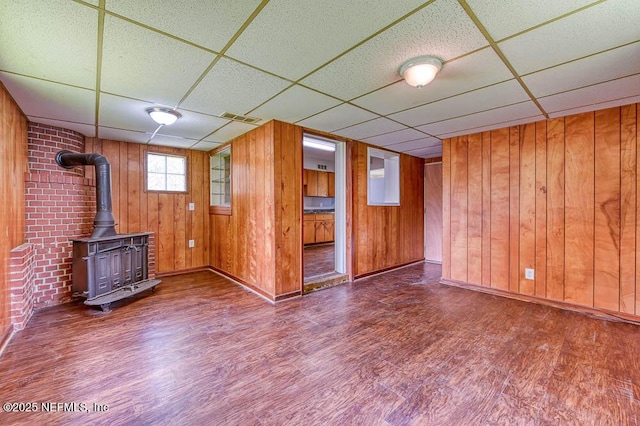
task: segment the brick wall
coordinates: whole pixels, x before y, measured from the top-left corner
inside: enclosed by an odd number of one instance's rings
[[[29,123],[28,138],[29,172],[25,175],[26,205],[26,241],[34,246],[33,267],[33,307],[38,308],[63,303],[71,300],[71,284],[72,238],[88,236],[93,228],[93,219],[95,215],[95,180],[85,178],[83,168],[64,169],[55,164],[55,153],[64,149],[76,152],[84,152],[84,137],[76,132],[40,124]]]
[[[28,137],[29,172],[25,175],[26,207],[26,242],[32,246],[32,258],[29,262],[32,266],[32,275],[28,278],[33,291],[21,291],[28,300],[25,306],[31,306],[35,309],[70,302],[72,295],[72,238],[87,237],[92,233],[96,208],[94,179],[85,178],[85,167],[80,166],[72,169],[66,169],[56,165],[55,156],[61,149],[76,152],[85,152],[84,136],[73,131],[29,122]],[[149,255],[148,272],[149,278],[155,277],[155,237],[152,233],[149,242]],[[94,176],[91,171],[86,176]]]
[[[26,243],[11,250],[10,255],[9,283],[10,285],[11,321],[16,331],[24,329],[34,310],[34,268],[35,250],[33,244]]]

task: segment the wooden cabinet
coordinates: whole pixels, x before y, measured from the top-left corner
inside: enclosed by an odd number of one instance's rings
[[[316,232],[315,223],[315,215],[309,215],[305,214],[303,224],[303,244],[311,244],[316,242],[315,239]]]
[[[334,233],[335,225],[334,214],[305,214],[303,224],[303,240],[304,244],[308,244],[332,242],[335,240],[335,231]]]
[[[304,169],[303,174],[303,180],[304,196],[325,197],[335,197],[335,173],[308,169]]]

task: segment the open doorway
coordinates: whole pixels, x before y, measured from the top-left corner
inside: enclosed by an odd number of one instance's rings
[[[346,281],[345,266],[345,257],[346,195],[345,191],[346,157],[344,143],[304,133],[303,140],[303,246],[304,291],[307,292]]]

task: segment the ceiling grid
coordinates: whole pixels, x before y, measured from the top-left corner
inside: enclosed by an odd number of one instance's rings
[[[517,124],[640,101],[640,3],[635,0],[443,0],[419,1],[263,0],[196,2],[185,0],[157,0],[152,3],[123,0],[27,0],[0,4],[0,79],[30,120],[78,131],[88,136],[180,147],[207,151],[269,120],[276,119],[425,158],[441,156],[441,139]],[[397,72],[402,62],[420,55],[437,55],[445,64],[433,82],[419,90],[407,85]],[[175,125],[156,127],[144,111],[151,106],[176,107],[183,116]],[[255,125],[223,118],[224,113],[260,118]]]

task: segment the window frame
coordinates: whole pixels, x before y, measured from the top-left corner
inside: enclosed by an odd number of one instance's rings
[[[160,194],[164,193],[173,194],[189,194],[189,168],[188,159],[187,155],[173,154],[148,150],[144,152],[144,193],[156,193]],[[149,155],[154,155],[158,156],[182,158],[184,160],[185,168],[184,166],[185,189],[180,191],[170,190],[166,190],[150,189],[149,186]],[[167,174],[165,171],[165,177]]]
[[[396,152],[384,150],[368,146],[367,151],[367,205],[372,206],[401,206],[401,155]],[[376,158],[380,158],[384,160],[397,160],[397,180],[395,184],[397,185],[397,201],[376,201],[371,199],[371,158],[372,156]]]
[[[210,159],[209,166],[209,203],[210,201],[209,210],[210,214],[221,215],[225,215],[229,216],[232,215],[233,197],[233,151],[231,142],[220,146],[209,152]],[[227,150],[229,151],[229,205],[211,205],[211,197],[213,188],[212,179],[213,179],[211,162],[214,157]]]

